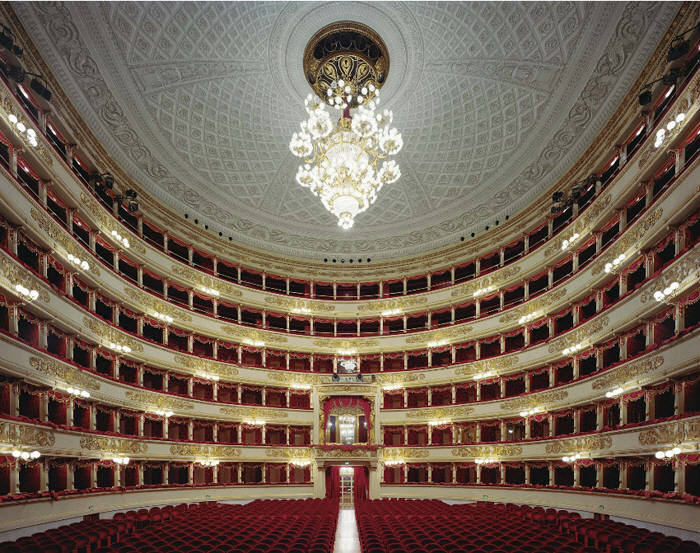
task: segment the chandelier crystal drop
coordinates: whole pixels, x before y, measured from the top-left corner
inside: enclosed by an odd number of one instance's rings
[[[384,159],[398,153],[403,145],[401,134],[391,126],[392,114],[388,109],[377,113],[379,90],[374,90],[374,99],[357,107],[355,116],[351,117],[347,103],[339,104],[329,99],[333,106],[344,111],[335,125],[324,104],[310,94],[305,103],[309,118],[301,124],[301,131],[294,134],[290,142],[290,149],[294,155],[303,159],[305,163],[300,165],[296,176],[297,182],[320,198],[325,208],[336,216],[340,227],[348,229],[353,226],[355,217],[374,203],[381,188],[398,180],[401,174],[398,164],[393,160]]]

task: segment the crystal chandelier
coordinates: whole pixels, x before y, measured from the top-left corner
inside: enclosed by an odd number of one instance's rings
[[[403,145],[400,133],[391,126],[393,116],[391,111],[378,109],[380,87],[386,76],[388,60],[383,43],[371,30],[358,24],[346,23],[332,26],[319,32],[309,44],[312,54],[305,54],[305,69],[309,82],[316,93],[308,96],[305,103],[308,119],[301,123],[301,131],[293,134],[289,147],[294,155],[304,160],[296,175],[297,182],[320,198],[325,208],[338,218],[338,225],[345,230],[351,228],[357,215],[368,209],[383,186],[397,181],[401,175],[396,161],[384,159],[398,153]],[[336,124],[326,107],[326,103],[341,113]]]

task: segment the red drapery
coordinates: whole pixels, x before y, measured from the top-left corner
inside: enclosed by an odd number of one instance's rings
[[[331,466],[326,469],[326,498],[336,499],[340,497],[340,474],[339,472],[340,466]]]
[[[330,410],[335,407],[344,408],[348,408],[359,407],[363,412],[366,420],[369,425],[370,415],[370,406],[368,401],[364,398],[351,396],[340,396],[331,398],[325,401],[324,406],[324,417],[327,422]]]
[[[368,498],[368,484],[367,471],[366,467],[362,466],[354,466],[354,498],[356,501],[366,499]]]

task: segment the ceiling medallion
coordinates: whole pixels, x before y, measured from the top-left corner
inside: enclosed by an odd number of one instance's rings
[[[375,200],[383,185],[395,182],[400,178],[399,166],[392,160],[379,161],[398,153],[403,145],[402,137],[395,128],[390,127],[394,115],[388,110],[378,111],[379,91],[388,76],[389,59],[386,47],[380,37],[368,27],[354,22],[343,22],[330,25],[317,32],[308,43],[304,53],[303,64],[306,79],[317,96],[310,93],[305,102],[309,118],[301,123],[301,131],[293,134],[289,147],[294,155],[303,159],[296,176],[297,182],[320,198],[325,208],[337,217],[339,226],[347,230],[353,226],[356,215],[365,211]],[[338,121],[334,125],[326,104],[341,112]],[[355,110],[351,117],[350,110]]]

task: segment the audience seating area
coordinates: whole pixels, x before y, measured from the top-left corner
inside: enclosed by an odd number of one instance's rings
[[[606,518],[582,518],[579,513],[511,504],[497,504],[486,502],[452,505],[436,500],[385,499],[356,503],[356,515],[363,553],[621,553],[700,553],[700,545],[634,526],[612,521]]]
[[[224,504],[212,502],[171,506],[118,513],[111,519],[88,520],[0,544],[0,553],[234,553],[329,553],[333,551],[338,513],[338,501],[326,499],[303,499],[299,500],[256,500],[246,504]]]

